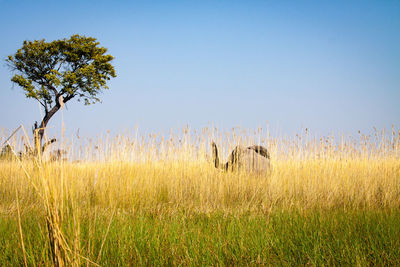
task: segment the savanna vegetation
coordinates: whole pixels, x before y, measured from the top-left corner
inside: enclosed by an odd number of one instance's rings
[[[114,57],[107,53],[107,48],[99,46],[100,44],[95,38],[77,35],[73,35],[68,39],[66,38],[49,42],[44,40],[24,41],[22,46],[14,55],[9,55],[5,62],[13,73],[11,80],[14,84],[21,88],[27,98],[33,99],[38,102],[43,109],[44,115],[40,123],[36,121],[32,129],[34,138],[34,147],[28,147],[31,154],[37,154],[39,150],[44,151],[49,144],[56,142],[55,138],[48,140],[42,145],[42,140],[44,136],[47,125],[52,117],[68,102],[72,99],[82,100],[86,106],[100,101],[99,95],[104,89],[108,89],[107,81],[116,76],[115,68],[111,63]]]
[[[273,137],[261,130],[249,131],[235,129],[225,134],[212,129],[204,129],[198,132],[186,128],[182,133],[165,136],[157,134],[127,134],[111,137],[107,135],[94,139],[74,138],[63,142],[67,160],[51,161],[44,155],[25,157],[17,155],[28,138],[16,135],[8,142],[14,155],[0,160],[0,266],[28,266],[67,265],[107,266],[178,265],[190,266],[209,265],[219,266],[236,265],[359,265],[381,265],[400,266],[400,133],[394,130],[390,133],[377,131],[372,135],[315,137],[306,130],[293,137]],[[214,168],[210,158],[212,140],[221,147],[220,156],[224,160],[236,144],[260,144],[268,147],[271,157],[272,172],[264,176],[240,172],[225,172]],[[9,134],[4,130],[0,137],[1,144]]]

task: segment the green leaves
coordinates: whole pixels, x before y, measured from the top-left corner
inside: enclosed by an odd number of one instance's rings
[[[18,85],[23,88],[23,89],[26,93],[26,97],[31,98],[38,98],[39,93],[38,89],[37,91],[33,85],[32,80],[24,78],[22,75],[14,75],[12,79],[10,80],[12,81]]]
[[[44,40],[24,41],[22,47],[13,55],[8,56],[6,60],[9,66],[13,71],[17,72],[11,80],[25,91],[26,97],[37,99],[47,110],[53,107],[50,105],[58,104],[58,98],[62,95],[65,103],[76,96],[79,100],[83,100],[86,105],[100,101],[97,95],[104,89],[108,89],[106,82],[116,75],[113,65],[110,63],[113,59],[112,55],[106,54],[107,49],[99,46],[99,42],[94,38],[77,35],[73,35],[68,39],[64,39],[47,42]]]

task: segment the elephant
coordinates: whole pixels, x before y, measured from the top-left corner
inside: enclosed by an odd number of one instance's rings
[[[261,173],[266,173],[271,171],[270,156],[269,152],[266,147],[256,145],[245,147],[240,145],[235,147],[235,148],[228,157],[228,161],[224,164],[219,162],[218,150],[216,144],[212,141],[212,152],[213,160],[215,168],[220,169],[227,171],[234,171],[239,170],[248,172]]]

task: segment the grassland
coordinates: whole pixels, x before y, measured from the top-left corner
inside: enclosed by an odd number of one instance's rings
[[[400,147],[400,135],[396,132],[387,133],[381,132],[371,136],[315,138],[306,131],[294,137],[273,138],[260,130],[247,132],[242,130],[219,134],[207,129],[198,133],[185,129],[182,134],[165,137],[160,135],[103,137],[96,140],[73,140],[64,143],[70,160],[54,162],[35,158],[6,160],[0,161],[0,266],[87,265],[91,266],[180,265],[188,266],[211,265],[294,265],[379,265],[400,266]],[[223,159],[237,143],[267,145],[271,153],[273,171],[270,175],[260,176],[240,172],[226,173],[215,169],[206,155],[210,154],[209,145],[211,140],[217,140]],[[21,141],[16,137],[12,142],[17,151]]]

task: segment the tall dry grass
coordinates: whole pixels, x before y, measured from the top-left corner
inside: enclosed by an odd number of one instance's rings
[[[0,215],[5,216],[19,213],[23,215],[33,211],[44,216],[52,263],[58,266],[67,265],[94,264],[96,259],[84,257],[92,250],[90,243],[85,249],[81,245],[80,221],[89,220],[89,235],[94,232],[96,218],[101,214],[109,214],[110,224],[115,213],[150,214],[154,216],[172,216],[176,213],[193,214],[266,214],[278,210],[295,210],[368,209],[400,209],[400,133],[393,130],[389,133],[375,131],[374,135],[316,137],[311,135],[307,129],[301,134],[291,137],[274,137],[260,129],[254,130],[234,129],[229,132],[219,132],[214,129],[204,129],[199,132],[184,128],[181,133],[165,136],[160,134],[103,136],[93,139],[76,138],[64,141],[61,148],[66,150],[68,161],[49,161],[46,155],[41,158],[16,158],[0,162]],[[212,167],[210,145],[214,139],[219,146],[222,160],[226,159],[230,151],[239,143],[244,145],[257,144],[266,146],[271,154],[272,174],[259,176],[241,172],[225,173]],[[27,137],[17,136],[9,141],[17,155]],[[21,231],[21,245],[24,250],[24,237]],[[101,257],[104,241],[97,256]],[[106,240],[108,231],[106,229],[102,240]],[[0,140],[7,138],[4,133]]]

